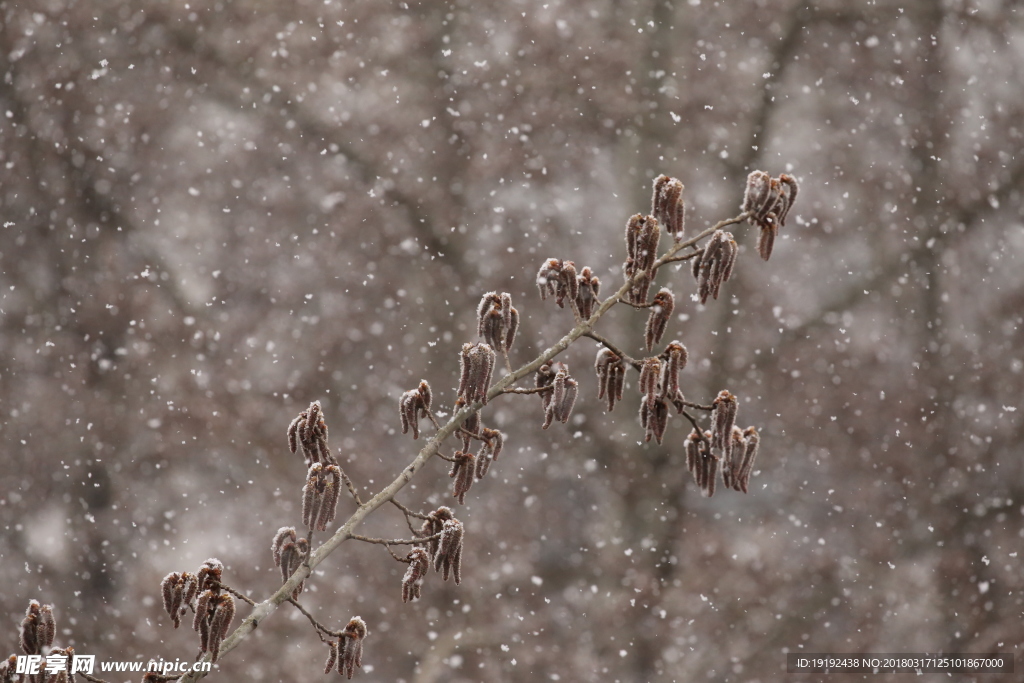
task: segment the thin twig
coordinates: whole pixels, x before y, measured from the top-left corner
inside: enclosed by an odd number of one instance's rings
[[[679,262],[688,260],[703,254],[703,250],[697,250],[692,252],[685,255],[679,256],[674,256],[665,260],[665,263]]]
[[[527,388],[507,388],[503,390],[502,394],[538,394],[553,391],[553,386],[543,386],[545,387]]]
[[[400,539],[388,540],[370,537],[366,537],[354,534],[350,535],[351,539],[373,544],[386,545],[384,546],[395,545],[412,545],[438,539],[442,536],[442,531],[433,535],[420,538],[406,539]]]
[[[603,345],[622,359],[639,371],[641,368],[642,364],[639,360],[634,359],[627,354],[601,335],[592,331],[584,334],[584,336],[588,337]]]
[[[706,406],[684,400],[680,402],[685,406],[696,409],[710,412],[714,410],[714,406]]]
[[[256,606],[256,602],[251,599],[237,590],[219,582],[215,582],[217,587],[237,597],[252,606]]]
[[[409,516],[424,520],[431,519],[429,515],[413,511],[396,500],[391,498],[391,503],[398,507],[406,516]]]
[[[331,630],[321,624],[296,600],[294,598],[288,597],[286,600],[295,606],[311,623],[317,631],[323,642],[326,642],[322,634],[323,633],[336,638],[342,637],[343,633]]]
[[[339,464],[339,470],[343,481],[354,500],[359,506],[364,505],[358,493],[351,480]]]

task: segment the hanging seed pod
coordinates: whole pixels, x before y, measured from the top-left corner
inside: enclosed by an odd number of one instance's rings
[[[418,388],[404,393],[400,399],[400,413],[403,435],[412,429],[414,439],[418,439],[419,433],[419,418],[428,417],[432,398],[432,394],[429,384],[426,380],[421,380]]]
[[[519,322],[519,313],[511,304],[511,295],[507,293],[488,292],[483,296],[477,310],[479,336],[497,352],[508,352],[514,341]]]
[[[624,274],[628,282],[632,281],[633,285],[627,295],[627,300],[631,303],[642,305],[646,303],[649,288],[654,279],[655,273],[654,264],[656,260],[660,233],[659,221],[653,216],[644,216],[637,214],[630,218],[626,226],[627,260],[624,266]]]
[[[552,384],[553,390],[552,400],[549,404],[551,416],[545,416],[545,425],[551,424],[551,417],[565,424],[568,420],[578,394],[578,382],[568,374],[568,366],[560,363]]]
[[[319,401],[312,402],[308,409],[300,413],[289,426],[287,434],[289,448],[292,453],[301,450],[307,466],[315,462],[333,464],[337,462],[331,453],[327,445],[328,439],[328,429],[322,415],[322,409]]]
[[[461,522],[453,517],[445,521],[441,530],[442,534],[439,543],[437,552],[434,556],[434,565],[435,571],[442,573],[443,580],[447,581],[450,575],[454,577],[456,585],[461,584],[461,561],[464,537],[464,528]]]
[[[711,417],[713,426],[712,448],[721,449],[727,461],[731,456],[732,444],[732,432],[738,409],[738,405],[736,397],[726,390],[722,390],[712,404],[713,408]]]
[[[463,345],[460,359],[461,367],[461,376],[458,396],[468,404],[479,402],[486,404],[487,400],[487,391],[491,381],[495,360],[495,353],[489,345],[484,343],[467,343]]]
[[[422,548],[416,547],[411,550],[407,556],[410,565],[403,578],[402,587],[403,603],[419,599],[421,595],[422,585],[429,568],[430,559],[426,550]]]
[[[595,368],[598,378],[598,399],[606,399],[607,412],[611,412],[616,402],[622,399],[626,369],[623,359],[609,349],[603,347],[598,350],[595,362]]]
[[[465,496],[471,487],[474,480],[475,472],[475,455],[467,452],[457,451],[454,456],[455,460],[450,475],[454,480],[453,485],[453,496],[457,499],[460,504],[465,504]]]
[[[658,397],[653,403],[642,401],[640,409],[640,419],[642,427],[645,429],[645,442],[649,442],[653,436],[659,445],[662,443],[663,436],[666,429],[669,413],[667,401]]]
[[[755,427],[749,426],[743,433],[745,440],[745,447],[739,468],[739,472],[736,478],[737,489],[747,494],[749,481],[753,468],[754,462],[758,452],[759,446],[759,434]]]
[[[344,630],[339,648],[338,672],[349,679],[353,677],[356,668],[361,668],[361,661],[363,646],[363,641],[368,634],[366,623],[359,616],[352,618]]]
[[[665,175],[660,175],[655,179],[652,200],[652,214],[665,228],[668,233],[672,235],[676,242],[681,241],[684,233],[685,209],[682,193],[684,188],[683,184],[676,178],[671,178]]]
[[[645,330],[646,347],[649,352],[661,339],[671,318],[674,308],[674,298],[672,292],[666,288],[662,288],[655,296],[652,302]]]
[[[674,402],[682,401],[683,397],[679,384],[679,374],[685,368],[688,358],[687,348],[677,340],[673,340],[658,357],[662,362],[662,376],[660,382],[662,397]]]
[[[703,305],[709,297],[717,299],[722,283],[731,277],[738,252],[738,247],[731,233],[718,230],[713,233],[702,253],[699,266],[695,266],[698,288],[698,295]]]
[[[660,384],[662,372],[662,362],[659,358],[653,357],[643,359],[640,374],[640,378],[638,383],[639,391],[644,397],[644,403],[651,407],[660,392]]]
[[[591,317],[599,301],[600,279],[594,275],[589,267],[584,267],[577,278],[578,282],[576,303],[576,307],[581,318],[585,320]]]
[[[338,649],[338,643],[332,640],[327,643],[329,647],[329,655],[325,666],[324,673],[329,674],[334,668],[336,664],[339,652]]]

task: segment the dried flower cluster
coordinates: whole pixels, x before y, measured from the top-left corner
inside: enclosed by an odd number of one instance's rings
[[[647,351],[652,350],[655,344],[659,343],[667,327],[674,309],[674,296],[668,288],[661,288],[654,298],[650,306],[650,312],[645,329],[645,340]]]
[[[497,352],[506,353],[511,349],[519,326],[519,312],[511,305],[511,295],[507,293],[488,292],[483,296],[477,310],[478,330],[479,336]]]
[[[606,399],[607,412],[611,412],[616,402],[622,399],[625,381],[626,367],[624,360],[610,349],[603,347],[598,351],[595,361],[595,368],[598,378],[598,399]]]
[[[337,465],[333,464],[325,466],[318,462],[314,462],[309,468],[306,482],[302,490],[303,495],[302,506],[303,523],[307,528],[324,531],[335,518],[341,485],[341,470]]]
[[[228,632],[235,610],[234,600],[230,594],[222,590],[223,563],[214,558],[209,558],[195,574],[187,572],[173,572],[164,577],[161,583],[161,591],[164,607],[177,629],[182,615],[191,607],[194,611],[193,627],[200,635],[200,655],[210,651],[213,661],[217,660],[221,642]]]
[[[567,297],[572,303],[577,299],[579,284],[574,261],[565,261],[555,258],[548,258],[539,270],[536,278],[536,282],[542,300],[546,300],[549,294],[555,297],[556,303],[559,307],[564,307],[564,302]]]
[[[450,477],[454,478],[453,487],[453,496],[457,499],[460,504],[465,504],[465,498],[466,494],[470,489],[475,478],[476,467],[475,466],[475,455],[470,452],[457,451],[454,455],[453,462],[453,466],[450,472]]]
[[[301,565],[308,555],[310,547],[307,538],[297,538],[295,527],[281,527],[275,535],[271,548],[275,565],[281,569],[282,581],[286,582]],[[304,587],[304,580],[296,588],[292,594],[292,599],[297,599]]]
[[[630,218],[627,224],[625,236],[627,248],[627,259],[623,266],[625,279],[634,283],[627,294],[628,301],[633,304],[642,305],[646,303],[649,290],[656,273],[654,266],[657,256],[658,245],[660,240],[660,226],[655,216],[636,214]]]
[[[770,258],[779,227],[784,226],[786,218],[798,194],[798,185],[795,179],[787,174],[782,174],[776,179],[772,179],[767,173],[757,170],[748,175],[742,210],[750,213],[749,223],[759,227],[758,251],[763,260]]]
[[[542,428],[546,430],[555,419],[563,423],[567,423],[578,394],[578,382],[569,375],[569,369],[566,364],[559,362],[548,362],[541,366],[535,374],[535,384],[537,388],[550,388],[550,390],[541,392],[542,404],[544,412],[544,420]]]
[[[712,434],[709,430],[702,433],[694,430],[688,436],[684,444],[687,460],[688,471],[693,475],[695,482],[705,496],[709,497],[714,496],[718,465],[718,458],[711,453],[710,444]]]
[[[400,413],[402,425],[402,433],[405,434],[412,429],[414,439],[418,439],[419,433],[419,426],[418,422],[421,417],[429,417],[432,396],[429,383],[422,379],[417,389],[407,391],[400,397]]]
[[[489,428],[482,428],[479,434],[484,443],[480,451],[476,456],[476,465],[475,474],[477,479],[483,479],[489,470],[490,465],[492,461],[496,461],[504,445],[504,434],[497,430]]]
[[[426,549],[436,572],[442,572],[443,579],[447,581],[450,575],[454,577],[456,585],[461,583],[461,562],[464,538],[464,528],[461,522],[455,518],[450,508],[442,506],[428,515],[419,533],[420,538],[436,537],[426,542]]]
[[[337,670],[339,674],[345,676],[350,680],[353,676],[356,668],[361,668],[362,648],[363,641],[368,634],[366,623],[361,617],[357,616],[351,619],[341,635],[339,641],[332,641],[328,643],[330,651],[324,673],[329,673],[337,662]]]
[[[211,653],[211,661],[216,662],[219,656],[220,647],[223,640],[227,635],[235,612],[234,598],[228,592],[223,592],[218,588],[204,590],[197,599],[196,610],[193,622],[193,628],[200,634],[200,650],[202,654]]]
[[[414,547],[407,556],[409,566],[403,578],[402,589],[403,602],[421,598],[422,585],[430,565],[430,559],[427,550],[421,547]]]
[[[164,577],[161,583],[161,591],[165,610],[171,618],[175,628],[180,627],[180,617],[186,614],[197,594],[199,585],[198,578],[194,574],[187,572],[178,573],[173,572]]]
[[[467,343],[462,346],[461,359],[461,377],[457,396],[467,404],[478,402],[486,404],[487,400],[487,393],[492,377],[495,360],[495,354],[492,348],[486,343]]]
[[[56,631],[52,605],[41,605],[37,600],[31,600],[21,623],[20,638],[20,646],[25,655],[39,655],[48,653],[53,643]]]
[[[667,232],[673,236],[675,241],[681,241],[684,233],[685,213],[685,206],[682,197],[684,186],[678,179],[662,175],[655,178],[652,201],[652,214],[665,228]]]
[[[744,430],[735,426],[738,402],[730,392],[722,390],[712,405],[712,429],[702,433],[695,430],[686,438],[687,466],[704,495],[709,497],[714,495],[718,470],[721,469],[723,482],[726,487],[746,494],[759,445],[759,435],[755,427],[751,426]],[[716,450],[721,456],[715,455]]]
[[[327,446],[328,438],[328,428],[323,418],[322,409],[319,401],[313,401],[307,410],[301,412],[290,424],[287,432],[289,448],[292,453],[296,453],[300,448],[307,466],[316,463],[338,464]]]
[[[735,264],[738,251],[738,246],[732,234],[718,229],[713,233],[705,247],[700,258],[694,258],[692,269],[693,275],[698,285],[698,296],[702,304],[705,304],[709,296],[717,300],[722,283],[730,279]]]
[[[723,482],[727,488],[747,493],[749,482],[759,445],[759,435],[755,427],[751,426],[744,431],[737,427],[733,428],[732,438],[733,446],[728,457],[724,461],[722,466]]]
[[[658,357],[649,357],[642,361],[638,386],[643,398],[640,409],[640,422],[645,431],[645,441],[649,442],[653,437],[660,444],[667,426],[669,414],[669,404],[674,405],[680,413],[684,410],[683,395],[679,385],[679,374],[685,367],[688,357],[687,349],[678,341],[672,341]]]

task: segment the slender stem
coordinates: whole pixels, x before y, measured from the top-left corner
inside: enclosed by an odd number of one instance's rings
[[[553,386],[543,386],[545,387],[525,388],[508,388],[504,390],[503,394],[523,394],[523,395],[544,393],[553,391]]]
[[[638,360],[634,359],[627,354],[601,335],[595,332],[589,332],[584,335],[600,343],[636,369],[640,371],[642,363]]]
[[[313,570],[343,543],[353,537],[354,531],[367,516],[392,499],[401,491],[438,451],[442,442],[454,433],[473,412],[483,407],[484,403],[478,401],[455,412],[392,482],[367,501],[361,504],[330,538],[312,553],[308,562],[301,565],[275,593],[254,607],[252,611],[222,643],[219,655],[222,657],[242,643],[264,619],[273,614],[281,603],[287,601],[297,586],[311,575]],[[624,282],[617,291],[601,302],[589,319],[579,322],[557,342],[532,360],[499,380],[487,392],[488,401],[503,393],[506,389],[564,351],[583,335],[592,331],[595,324],[616,304],[620,302],[634,284],[631,279]],[[688,240],[676,243],[653,264],[656,269],[681,250],[694,245],[717,230],[744,220],[750,215],[745,212],[735,217],[723,220]],[[208,672],[190,672],[182,678],[182,683],[193,683],[206,676]],[[211,657],[207,653],[204,662]]]
[[[438,539],[442,536],[441,531],[436,534],[420,538],[406,539],[398,539],[388,540],[352,534],[350,537],[351,539],[368,543],[388,546],[391,545],[412,545]]]
[[[247,603],[251,606],[255,606],[256,602],[251,599],[247,596],[241,593],[241,592],[226,585],[218,582],[216,585],[220,589],[231,594]]]
[[[389,502],[398,507],[406,516],[409,516],[424,520],[430,519],[429,515],[413,511],[394,499]]]
[[[322,641],[326,642],[322,635],[322,633],[338,638],[342,637],[342,632],[333,631],[324,626],[317,621],[298,601],[290,597],[286,600],[293,605],[309,620],[316,630]]]

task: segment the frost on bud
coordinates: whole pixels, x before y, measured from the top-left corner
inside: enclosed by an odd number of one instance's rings
[[[602,347],[597,354],[595,362],[595,368],[598,378],[598,399],[606,399],[607,411],[611,412],[616,402],[622,398],[626,371],[626,367],[623,359],[606,347]]]
[[[658,398],[650,403],[646,400],[641,402],[640,413],[641,426],[645,429],[645,442],[649,442],[653,436],[659,445],[662,443],[664,433],[666,429],[669,415],[668,404],[663,398]]]
[[[186,572],[181,573],[173,572],[164,577],[161,583],[161,591],[165,610],[171,618],[175,628],[179,628],[181,616],[185,614],[197,594],[198,588],[198,580],[196,575]]]
[[[743,212],[749,212],[748,223],[759,227],[758,251],[764,261],[770,258],[779,227],[784,226],[786,218],[797,196],[798,184],[792,176],[784,173],[774,180],[764,171],[753,171],[748,177],[742,208]]]
[[[418,388],[404,393],[400,399],[400,413],[402,424],[402,434],[408,433],[409,429],[412,429],[414,439],[418,439],[419,433],[418,421],[422,417],[428,417],[431,404],[432,395],[429,383],[425,380],[421,380]]]
[[[598,277],[594,275],[589,267],[584,267],[577,278],[578,282],[576,302],[576,307],[581,318],[585,320],[591,317],[597,305],[600,287],[600,281]]]
[[[674,308],[674,298],[672,293],[668,288],[663,288],[655,295],[650,308],[650,312],[646,326],[645,335],[646,348],[649,352],[661,339],[671,318]]]
[[[738,252],[737,244],[731,233],[717,230],[712,235],[705,247],[699,260],[694,266],[694,273],[697,280],[698,290],[698,295],[702,304],[706,303],[708,297],[718,298],[721,285],[731,277]]]
[[[661,396],[677,404],[684,399],[679,386],[679,374],[685,368],[688,358],[687,348],[677,340],[673,340],[658,357],[662,362]]]
[[[536,282],[542,299],[546,299],[549,294],[555,297],[557,306],[563,307],[567,297],[572,305],[577,300],[579,284],[574,262],[549,257],[544,263],[539,270],[536,278]]]
[[[215,588],[204,591],[199,597],[193,622],[193,628],[200,634],[200,654],[211,653],[211,661],[216,662],[219,656],[220,647],[223,640],[228,634],[235,612],[234,597]]]
[[[507,353],[513,344],[519,324],[519,313],[511,304],[511,295],[507,293],[488,292],[482,298],[477,310],[478,326],[478,335],[496,351]]]
[[[20,646],[25,655],[40,655],[48,653],[52,646],[56,631],[55,622],[52,611],[52,605],[42,605],[36,600],[31,600],[29,604],[24,618],[21,623],[20,636]]]
[[[454,479],[453,486],[453,496],[457,499],[460,504],[465,504],[465,496],[471,487],[474,480],[476,468],[474,454],[467,452],[457,451],[454,456],[454,461],[452,469],[449,476]]]
[[[197,582],[196,592],[202,592],[209,588],[219,586],[222,578],[223,570],[223,565],[217,558],[210,558],[205,561],[196,574]]]
[[[281,569],[282,581],[286,582],[299,567],[308,555],[309,547],[308,540],[304,538],[298,539],[294,527],[283,527],[278,530],[272,542],[272,549],[275,565]],[[304,587],[304,580],[294,589],[292,596],[296,600]]]
[[[435,571],[441,572],[443,578],[446,582],[451,574],[454,578],[456,585],[461,584],[461,559],[463,550],[464,528],[460,521],[453,517],[443,522],[437,551],[433,558]]]
[[[337,462],[328,447],[328,428],[323,418],[322,409],[319,401],[313,401],[307,410],[301,412],[290,424],[287,433],[289,449],[293,453],[300,450],[305,460],[307,467],[313,463],[319,462],[333,464]]]
[[[722,390],[712,404],[713,409],[711,415],[713,436],[711,447],[722,450],[725,462],[730,460],[733,446],[732,433],[738,409],[738,405],[736,397],[726,390]]]
[[[423,581],[428,571],[430,562],[427,550],[417,547],[411,550],[407,557],[410,565],[403,578],[402,587],[402,597],[404,603],[420,598]]]
[[[660,389],[662,370],[662,361],[656,357],[650,357],[643,360],[640,372],[640,378],[638,383],[639,391],[644,397],[644,403],[650,407],[660,394]]]
[[[360,616],[356,616],[351,619],[344,630],[339,644],[338,673],[345,676],[350,680],[353,676],[356,668],[361,668],[362,648],[363,641],[368,634],[367,626]]]
[[[735,490],[741,491],[747,494],[749,481],[753,468],[754,462],[758,452],[759,446],[759,434],[755,427],[751,426],[742,432],[745,441],[743,455],[738,470],[734,485]]]
[[[633,285],[627,295],[628,302],[636,304],[645,304],[650,287],[656,273],[654,268],[660,237],[660,228],[656,217],[637,214],[629,219],[626,229],[627,259],[624,265],[624,274],[628,282],[632,281]]]
[[[495,360],[495,353],[487,343],[467,343],[463,345],[460,359],[461,369],[461,375],[458,396],[468,404],[479,402],[486,404],[487,400],[487,390],[491,381]]]
[[[677,242],[681,240],[684,232],[685,212],[685,206],[682,197],[684,186],[678,179],[660,175],[655,179],[652,200],[652,214],[665,228],[668,233],[672,235]]]
[[[706,497],[711,497],[715,492],[718,464],[718,458],[710,451],[710,441],[713,435],[709,430],[702,434],[694,429],[688,436],[684,443],[686,454],[688,471],[693,475],[695,482]]]

